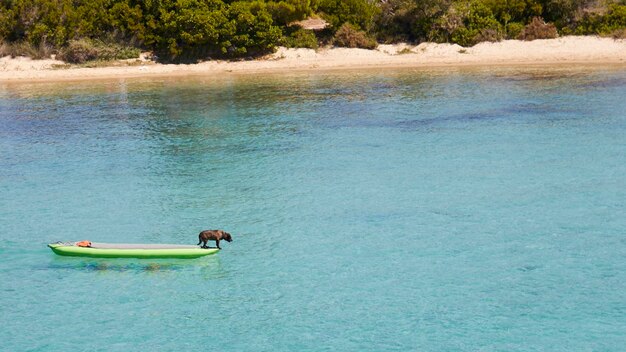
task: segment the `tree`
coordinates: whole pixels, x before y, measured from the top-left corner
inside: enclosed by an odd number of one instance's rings
[[[201,56],[220,51],[224,44],[224,32],[227,21],[225,4],[219,0],[177,0],[166,5],[170,6],[160,8],[155,40],[155,44],[160,51],[171,58],[177,58],[184,54],[184,57]]]
[[[335,30],[339,29],[344,23],[349,23],[364,31],[368,32],[372,30],[375,18],[380,10],[375,1],[365,0],[319,0],[317,4],[317,9],[322,15],[331,25]]]
[[[279,27],[274,25],[272,17],[268,11],[265,3],[259,1],[251,2],[245,2],[241,1],[232,3],[228,12],[230,21],[227,27],[228,31],[227,40],[221,49],[222,53],[230,57],[252,56],[264,54],[273,50],[282,36],[282,32]]]

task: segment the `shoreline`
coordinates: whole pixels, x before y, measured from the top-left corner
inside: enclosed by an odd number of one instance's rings
[[[315,72],[369,69],[397,69],[412,68],[416,69],[466,67],[487,67],[491,66],[506,67],[541,66],[594,66],[605,65],[626,67],[626,40],[586,36],[582,37],[569,36],[553,39],[527,41],[509,40],[491,43],[486,42],[467,48],[452,44],[423,43],[416,46],[405,44],[380,45],[374,50],[341,48],[303,49],[289,49],[281,47],[274,53],[259,59],[244,61],[207,61],[194,64],[159,64],[142,58],[114,62],[111,66],[55,68],[66,63],[56,60],[33,60],[26,58],[0,58],[0,82],[5,83],[98,80],[124,78],[149,78],[193,76],[270,74],[298,72]]]

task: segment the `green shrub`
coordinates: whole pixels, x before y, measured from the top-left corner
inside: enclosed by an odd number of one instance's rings
[[[559,28],[563,28],[568,26],[577,21],[577,19],[581,13],[583,13],[586,6],[593,7],[600,5],[603,0],[599,1],[581,0],[542,0],[543,7],[541,17],[546,21],[554,23]],[[532,19],[529,15],[528,19]]]
[[[466,4],[454,4],[446,10],[446,12],[436,19],[430,27],[428,34],[428,40],[438,42],[453,42],[452,35],[460,29],[465,28],[464,21],[469,11]]]
[[[363,31],[359,30],[354,26],[349,23],[344,23],[339,29],[334,36],[333,43],[335,46],[353,48],[375,49],[377,47],[377,43],[374,39],[370,37]]]
[[[61,50],[58,58],[64,61],[71,63],[82,63],[94,60],[98,58],[98,52],[92,42],[88,40],[83,39],[81,40],[76,40],[70,41],[67,47]]]
[[[361,30],[370,31],[374,25],[374,21],[380,10],[378,5],[378,1],[366,0],[317,0],[317,10],[325,20],[327,20],[334,29],[339,29],[345,23],[349,23],[353,26]]]
[[[149,35],[147,29],[147,23],[140,5],[130,6],[129,1],[121,0],[123,1],[118,1],[112,5],[109,11],[110,19],[110,23],[117,35],[126,42],[136,43],[144,43],[151,44]]]
[[[138,48],[127,46],[122,45],[114,43],[108,43],[98,42],[97,46],[98,50],[98,60],[118,60],[138,58],[140,56],[141,50]]]
[[[450,7],[456,5],[450,0],[387,0],[378,2],[380,9],[376,19],[376,31],[377,37],[383,42],[405,41],[413,42],[418,41],[449,41],[449,37],[451,32],[451,27],[456,28],[455,20],[456,14],[454,10],[450,11]]]
[[[518,39],[522,40],[531,41],[537,39],[550,39],[555,38],[558,36],[556,28],[554,24],[545,23],[542,19],[538,17],[534,17],[532,21],[527,25],[524,28],[520,34],[519,33]]]
[[[171,3],[166,11],[160,10],[160,18],[161,24],[155,27],[155,39],[157,50],[164,60],[190,61],[212,57],[238,58],[262,55],[272,51],[279,42],[282,35],[281,29],[275,25],[264,1],[238,1],[226,4],[220,0],[179,0],[175,3]]]
[[[223,54],[228,57],[251,57],[263,55],[273,51],[279,43],[282,36],[282,32],[280,28],[274,25],[272,17],[268,11],[264,2],[249,2],[241,1],[231,3],[228,17],[230,21],[224,28],[227,40],[223,43],[221,49]]]
[[[71,40],[68,45],[60,51],[58,58],[69,63],[84,63],[89,61],[100,60],[104,61],[111,60],[115,60],[135,58],[139,57],[140,51],[138,48],[128,47],[122,46],[118,44],[106,43],[99,41],[94,41],[86,39]]]
[[[506,29],[506,37],[509,39],[517,39],[524,28],[524,24],[517,22],[512,22],[507,24]]]
[[[614,4],[609,6],[607,11],[604,15],[596,14],[586,14],[577,24],[574,30],[575,34],[593,34],[608,35],[613,36],[615,32],[619,36],[620,31],[626,28],[626,5],[620,5]]]
[[[289,0],[287,1],[271,1],[267,2],[267,11],[271,14],[274,23],[283,26],[287,26],[291,22],[301,20],[311,13],[310,1]]]
[[[226,26],[229,22],[226,6],[221,0],[210,1],[192,0],[180,0],[178,1],[165,1],[155,11],[155,24],[153,28],[153,36],[156,49],[163,58],[174,59],[184,56],[206,56],[214,52],[221,53],[225,46],[231,44],[225,42],[228,31],[234,32],[234,25]]]
[[[511,22],[527,22],[527,19],[537,16],[541,16],[543,9],[542,3],[553,1],[564,1],[562,0],[481,0],[492,12],[497,20],[506,26]],[[572,0],[564,0],[568,2]]]
[[[463,46],[472,46],[483,41],[497,41],[502,39],[502,26],[495,18],[490,8],[478,1],[473,1],[467,9],[459,8],[460,14],[458,19],[462,19],[462,26],[456,28],[452,33],[450,38],[453,42]]]
[[[318,49],[318,40],[315,34],[312,30],[306,30],[301,28],[294,31],[289,35],[283,38],[282,44],[286,47],[291,48],[303,48]]]
[[[494,42],[499,41],[502,39],[502,35],[499,29],[487,28],[483,29],[481,29],[475,37],[474,39],[476,43],[485,42]]]
[[[626,2],[622,5],[614,4],[609,6],[609,10],[606,16],[604,17],[603,22],[605,26],[607,32],[609,32],[626,28]]]

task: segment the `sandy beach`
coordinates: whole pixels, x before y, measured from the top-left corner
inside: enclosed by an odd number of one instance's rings
[[[615,40],[610,38],[569,36],[555,39],[528,41],[509,40],[492,43],[484,43],[468,48],[450,44],[423,43],[416,46],[406,44],[380,45],[374,50],[338,48],[304,49],[294,49],[280,48],[274,53],[260,59],[245,61],[208,61],[196,64],[159,64],[144,58],[121,61],[105,67],[83,67],[68,65],[61,61],[49,59],[45,60],[33,60],[26,58],[0,58],[0,81],[6,82],[27,81],[50,81],[187,75],[242,74],[265,72],[307,71],[341,69],[393,67],[416,67],[464,66],[574,64],[609,64],[626,65],[626,40]]]

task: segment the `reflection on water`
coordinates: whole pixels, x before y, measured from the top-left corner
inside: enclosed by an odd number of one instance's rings
[[[141,259],[99,259],[93,258],[63,257],[55,256],[47,267],[48,269],[59,270],[65,270],[91,272],[122,272],[139,273],[143,272],[148,273],[162,273],[188,271],[201,271],[204,277],[219,278],[225,275],[224,269],[221,264],[219,257],[215,256],[204,258],[187,260],[169,259],[155,259],[151,260]]]

